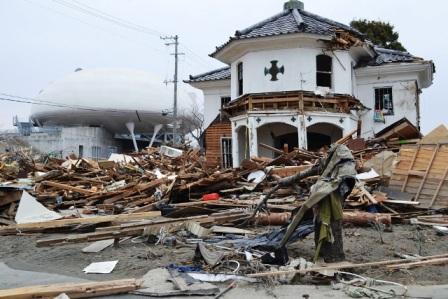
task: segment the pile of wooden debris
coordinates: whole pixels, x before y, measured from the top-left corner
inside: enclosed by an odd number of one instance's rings
[[[185,244],[197,244],[198,263],[212,275],[224,266],[229,268],[232,260],[239,260],[233,280],[244,279],[250,280],[258,277],[286,275],[289,282],[294,273],[317,272],[323,269],[309,267],[306,262],[298,261],[295,266],[280,268],[262,263],[263,245],[276,240],[283,228],[306,200],[317,177],[309,177],[292,186],[277,188],[262,211],[252,218],[254,208],[277,183],[279,179],[306,170],[326,155],[326,149],[316,152],[299,149],[287,151],[260,144],[276,154],[276,158],[253,157],[244,161],[239,169],[212,169],[207,167],[198,149],[147,148],[140,152],[127,155],[113,154],[108,161],[96,161],[75,157],[65,160],[47,158],[38,162],[23,153],[8,153],[1,156],[0,173],[0,235],[14,235],[21,236],[44,232],[44,237],[37,241],[37,246],[50,246],[93,241],[89,250],[100,250],[132,238],[142,238],[148,243],[166,245],[178,242]],[[421,140],[415,138],[415,133],[404,120],[389,131],[383,132],[372,141],[353,137],[355,130],[337,142],[348,146],[356,159],[358,173],[356,186],[344,204],[343,222],[353,225],[372,226],[381,231],[396,223],[412,223],[418,225],[448,226],[447,217],[439,213],[446,212],[446,179],[448,172],[445,144],[433,132]],[[302,238],[313,231],[312,216],[305,219],[292,241]],[[388,265],[392,268],[409,266],[410,259],[375,263],[366,266]],[[446,262],[447,256],[419,258],[429,263]],[[141,282],[132,280],[122,289],[133,290],[139,287]],[[176,281],[179,269],[171,269],[167,275]],[[269,232],[264,231],[263,226],[281,227]],[[412,259],[413,265],[420,265],[417,259]],[[186,287],[185,293],[192,294],[190,289]],[[419,200],[426,204],[422,210]],[[445,134],[439,128],[436,134]],[[437,206],[440,210],[426,209]],[[366,267],[353,264],[349,267]],[[400,139],[407,135],[413,138]],[[338,270],[347,266],[339,265]]]

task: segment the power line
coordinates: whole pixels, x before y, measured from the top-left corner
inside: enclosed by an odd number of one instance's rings
[[[122,27],[142,33],[154,36],[160,36],[160,32],[138,25],[132,23],[110,15],[100,11],[101,10],[95,9],[94,10],[78,5],[74,3],[62,0],[53,0],[53,2],[57,3],[64,6],[77,11],[81,13],[89,15],[114,24]],[[100,13],[96,12],[99,11]]]
[[[55,2],[65,7],[89,16],[101,19],[108,22],[137,32],[155,36],[162,35],[159,31],[143,26],[134,23],[114,16],[105,12],[76,0],[71,0],[75,3],[68,2],[65,0],[52,0]],[[211,63],[207,61],[190,48],[183,43],[180,45],[191,54],[185,58],[192,62],[205,68],[213,67]],[[52,11],[69,17],[87,25],[100,29],[106,32],[128,40],[133,41],[122,35],[106,30],[106,29],[81,20],[72,16],[42,5],[32,2],[29,0],[24,0],[26,1]],[[165,54],[165,52],[155,48],[150,48],[154,51]],[[142,46],[146,46],[145,45],[138,43]],[[190,59],[189,57],[194,58],[196,59]],[[195,66],[189,64],[193,67]]]
[[[197,61],[203,65],[208,67],[211,66],[210,62],[207,61],[199,55],[184,44],[182,43],[181,45],[185,50],[189,52],[195,57],[196,57]]]
[[[72,0],[72,2],[74,2],[78,4],[79,5],[97,12],[101,14],[111,18],[119,21],[125,23],[129,24],[129,25],[137,27],[149,32],[153,32],[155,36],[156,35],[163,35],[159,31],[145,27],[135,23],[119,18],[104,12],[98,9],[88,5],[76,0]]]
[[[65,0],[52,0],[55,2],[78,11],[101,19],[107,21],[112,22],[113,24],[121,26],[125,28],[152,35],[162,36],[163,34],[156,30],[143,26],[137,24],[112,15],[104,12],[98,9],[88,5],[82,3],[76,0],[72,0],[72,3],[68,2]],[[197,59],[196,63],[200,63],[208,67],[212,65],[184,44],[181,45]]]
[[[59,107],[69,108],[85,110],[94,111],[100,111],[98,110],[91,109],[85,108],[79,108],[77,107],[75,108],[63,105],[54,104],[44,103],[35,102],[31,101],[27,101],[23,100],[6,98],[0,97],[1,102],[2,101],[5,101],[21,103],[31,104],[48,106]]]
[[[123,113],[128,112],[133,112],[136,110],[116,109],[100,109],[96,107],[76,105],[62,104],[55,101],[43,100],[27,97],[18,96],[5,93],[0,93],[0,95],[6,96],[10,98],[0,97],[1,102],[2,101],[16,102],[19,103],[32,104],[45,106],[49,106],[63,108],[68,108],[73,109],[90,111],[97,112]],[[150,112],[145,110],[137,110],[140,112]]]
[[[115,32],[108,30],[107,29],[92,23],[87,22],[75,17],[75,16],[65,13],[62,12],[50,7],[28,0],[23,0],[30,4],[35,5],[42,9],[44,9],[63,16],[70,18],[95,29],[100,30],[109,34],[114,35],[125,40],[130,41],[143,47],[151,49],[151,50],[165,54],[162,50],[151,47],[147,44],[141,43],[141,40],[137,41]]]

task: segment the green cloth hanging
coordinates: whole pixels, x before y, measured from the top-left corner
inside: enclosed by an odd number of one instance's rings
[[[323,242],[334,242],[334,237],[330,225],[332,221],[337,221],[342,219],[343,215],[343,211],[341,197],[337,191],[334,191],[328,196],[322,200],[319,204],[319,216],[321,224],[320,227],[319,239],[314,258],[314,262],[318,259]]]

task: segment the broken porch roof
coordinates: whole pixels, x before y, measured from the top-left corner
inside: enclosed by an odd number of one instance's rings
[[[282,35],[298,33],[305,33],[329,36],[333,36],[336,29],[343,29],[358,37],[363,37],[364,35],[356,29],[344,24],[316,15],[299,8],[293,8],[291,9],[285,9],[281,12],[275,15],[249,27],[243,30],[238,30],[235,32],[235,36],[229,38],[227,42],[220,46],[216,47],[216,50],[209,55],[213,57],[221,50],[233,41],[238,40]]]
[[[365,61],[358,63],[358,67],[369,66],[377,66],[389,63],[409,62],[422,61],[423,59],[415,56],[407,52],[396,50],[388,49],[376,46],[374,46],[374,50],[377,55],[369,61]]]
[[[231,67],[228,66],[217,69],[204,73],[196,75],[190,75],[188,80],[183,81],[187,83],[202,82],[208,81],[225,80],[230,79],[230,68]]]

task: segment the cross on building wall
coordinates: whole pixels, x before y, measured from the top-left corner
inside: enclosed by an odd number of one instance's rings
[[[278,60],[272,60],[271,62],[270,60],[271,66],[269,69],[266,67],[265,66],[264,72],[265,76],[269,74],[271,75],[271,77],[270,81],[277,81],[278,79],[277,75],[280,74],[278,73],[284,74],[284,66],[278,67],[277,62],[278,64]]]

